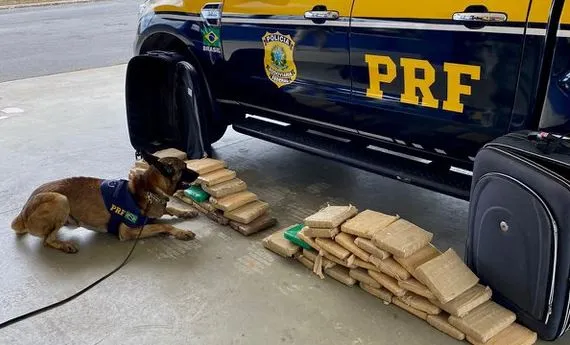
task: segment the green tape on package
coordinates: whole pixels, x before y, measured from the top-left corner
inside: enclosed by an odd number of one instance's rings
[[[312,249],[312,247],[308,244],[297,237],[297,234],[303,229],[304,225],[302,224],[298,224],[296,225],[291,227],[284,232],[284,237],[291,242],[303,248],[308,249]]]
[[[192,186],[184,191],[184,194],[196,202],[200,203],[203,202],[208,201],[210,195],[204,191],[201,187],[202,186]]]

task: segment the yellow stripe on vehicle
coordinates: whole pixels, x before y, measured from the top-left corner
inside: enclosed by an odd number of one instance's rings
[[[352,1],[348,0],[324,0],[316,2],[313,0],[274,0],[270,1],[252,0],[225,0],[224,5],[223,12],[231,14],[269,15],[284,15],[303,16],[306,11],[311,11],[314,7],[317,4],[326,6],[327,10],[335,11],[339,12],[339,16],[344,17],[350,16]]]

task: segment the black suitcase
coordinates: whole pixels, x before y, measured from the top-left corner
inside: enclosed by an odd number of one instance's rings
[[[171,147],[179,149],[187,153],[189,159],[195,159],[207,156],[207,148],[203,139],[207,130],[201,118],[202,106],[198,101],[202,96],[197,73],[194,67],[181,55],[173,52],[153,51],[134,57],[128,62],[126,77],[126,102],[127,120],[130,142],[134,149],[139,152],[144,150],[152,152]]]
[[[527,131],[507,134],[485,145],[477,154],[474,165],[466,248],[466,264],[480,277],[481,283],[492,287],[494,300],[517,314],[517,321],[535,332],[544,340],[555,340],[568,331],[570,318],[570,183],[569,179],[570,159],[568,144],[558,137]]]

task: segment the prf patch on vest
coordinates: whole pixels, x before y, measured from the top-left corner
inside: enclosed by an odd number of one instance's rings
[[[284,35],[278,32],[272,33],[267,32],[262,38],[264,46],[264,63],[265,71],[269,79],[280,88],[283,86],[293,83],[296,79],[297,75],[297,69],[294,60],[294,53],[295,43],[290,35]]]
[[[397,77],[398,69],[396,63],[400,65],[403,72],[404,88],[399,101],[403,103],[455,112],[463,113],[464,105],[461,101],[461,96],[470,96],[472,92],[472,85],[481,79],[481,66],[444,62],[442,71],[446,74],[447,92],[446,99],[441,100],[434,97],[432,87],[436,80],[436,70],[432,64],[426,60],[402,57],[396,62],[390,56],[365,54],[365,61],[368,65],[369,79],[369,86],[365,93],[367,97],[382,100],[384,94],[381,87],[385,84],[391,84]],[[417,71],[422,71],[423,77],[418,77]],[[468,79],[467,83],[462,83],[462,79]],[[422,96],[421,103],[418,93]]]

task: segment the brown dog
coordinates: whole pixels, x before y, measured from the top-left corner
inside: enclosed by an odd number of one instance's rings
[[[58,240],[57,231],[64,225],[75,227],[79,226],[96,231],[115,233],[122,241],[136,238],[144,224],[140,238],[150,237],[160,234],[169,234],[180,240],[191,240],[196,236],[193,232],[180,229],[168,224],[152,224],[146,223],[167,214],[183,218],[189,215],[167,206],[167,202],[176,190],[184,188],[198,177],[197,173],[187,168],[185,162],[176,158],[165,158],[159,159],[148,153],[142,153],[143,159],[149,164],[149,168],[143,173],[130,174],[129,180],[106,180],[89,177],[75,177],[50,182],[42,185],[34,190],[20,213],[12,222],[12,228],[18,235],[29,234],[43,238],[43,244],[70,254],[79,251],[73,242]]]

